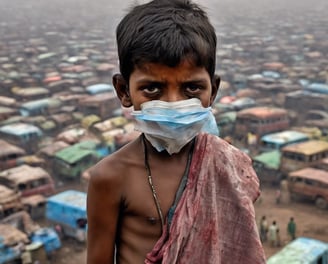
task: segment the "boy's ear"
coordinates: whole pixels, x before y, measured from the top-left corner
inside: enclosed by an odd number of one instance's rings
[[[220,76],[216,75],[215,74],[213,79],[212,86],[212,92],[210,102],[211,106],[214,101],[217,95],[219,88],[220,83],[221,81]]]
[[[130,107],[133,105],[130,97],[128,85],[127,83],[121,74],[115,74],[112,78],[112,82],[117,94],[118,98],[120,99],[121,103],[124,107]]]

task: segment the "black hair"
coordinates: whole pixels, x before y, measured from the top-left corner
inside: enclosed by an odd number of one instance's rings
[[[212,79],[215,71],[216,49],[217,39],[214,27],[211,24],[205,12],[197,5],[188,0],[153,0],[151,2],[133,7],[130,11],[121,21],[117,27],[116,32],[120,69],[124,79],[128,82],[131,74],[135,68],[135,66],[140,67],[145,63],[159,63],[164,64],[170,67],[174,67],[178,65],[182,59],[190,59],[197,66],[204,66]]]

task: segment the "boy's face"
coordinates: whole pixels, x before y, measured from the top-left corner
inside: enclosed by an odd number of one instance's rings
[[[113,83],[123,106],[128,107],[133,105],[135,110],[140,110],[142,103],[153,100],[159,100],[169,102],[184,100],[192,98],[199,98],[204,107],[209,107],[212,103],[216,96],[220,80],[219,80],[218,76],[213,85],[209,75],[204,67],[197,67],[189,60],[185,59],[177,67],[169,67],[165,65],[156,63],[146,63],[141,67],[137,67],[132,73],[130,77],[128,89],[126,84],[122,80],[120,76],[116,75],[113,78]]]

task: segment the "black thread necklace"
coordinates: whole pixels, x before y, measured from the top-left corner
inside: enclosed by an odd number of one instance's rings
[[[164,225],[164,219],[160,204],[155,188],[153,184],[152,178],[151,171],[148,159],[148,153],[146,145],[145,138],[144,134],[142,134],[142,139],[144,151],[144,159],[145,167],[147,171],[148,177],[148,182],[151,189],[155,204],[160,218],[161,224],[161,231],[163,231]]]
[[[164,225],[164,219],[158,196],[153,183],[151,170],[150,167],[148,157],[148,153],[146,143],[145,135],[143,133],[142,135],[142,139],[144,154],[144,160],[145,166],[148,176],[148,182],[151,189],[154,200],[158,214],[160,218],[161,224],[161,230],[163,233]],[[187,176],[189,169],[188,169],[190,165],[194,146],[195,142],[195,139],[194,139],[188,155],[187,165],[185,170],[184,177]],[[182,194],[182,190],[180,190],[181,185],[179,188],[178,194],[178,198],[176,194],[175,204],[176,204]],[[183,186],[183,190],[184,188],[186,186]]]

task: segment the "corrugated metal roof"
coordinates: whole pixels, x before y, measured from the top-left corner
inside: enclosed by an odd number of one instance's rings
[[[54,155],[54,154],[60,150],[70,146],[70,145],[63,141],[57,141],[47,146],[42,148],[39,152],[46,155],[50,157]]]
[[[72,164],[77,162],[85,157],[94,153],[94,151],[89,149],[84,149],[80,148],[77,146],[74,145],[69,147],[59,150],[61,151],[56,152],[54,156],[57,158],[62,160],[67,163]]]
[[[260,119],[266,118],[272,116],[280,116],[287,115],[287,110],[283,109],[284,108],[266,107],[251,107],[253,108],[249,108],[239,111],[237,114],[238,117],[242,117],[249,116]]]
[[[39,87],[32,87],[28,88],[19,88],[15,89],[15,88],[12,90],[13,94],[21,96],[26,96],[41,95],[45,95],[49,94],[49,90],[47,88]]]
[[[12,154],[16,154],[17,156],[26,154],[25,150],[19,147],[9,143],[7,141],[3,140],[0,139],[0,148],[1,152],[0,153],[0,157]]]
[[[51,108],[59,107],[61,106],[61,102],[59,99],[51,98],[45,98],[43,99],[30,101],[22,104],[21,107],[25,109],[30,110],[36,109],[44,107]]]
[[[23,183],[32,179],[38,179],[46,177],[50,179],[50,175],[45,170],[40,167],[32,167],[28,165],[24,164],[24,165],[19,166],[9,169],[0,172],[0,176],[18,184]]]
[[[99,103],[112,100],[118,100],[117,96],[113,93],[102,93],[104,94],[92,95],[91,95],[81,99],[80,102],[80,103],[84,104],[93,103]]]
[[[13,108],[0,106],[0,114],[13,114],[17,112],[17,111],[18,110]]]
[[[41,136],[42,135],[42,131],[37,127],[33,125],[24,123],[13,123],[15,124],[10,124],[0,127],[0,132],[7,134],[20,136],[25,134],[32,133],[36,133]]]
[[[43,60],[52,58],[56,56],[58,54],[51,52],[47,53],[44,53],[39,55],[38,58],[39,60]]]
[[[7,106],[11,106],[16,104],[16,99],[10,97],[2,96],[0,94],[0,104]]]
[[[98,140],[84,140],[80,142],[75,144],[74,147],[80,148],[82,149],[95,150],[100,143],[100,141]]]
[[[279,169],[280,164],[281,152],[277,150],[275,150],[273,151],[265,152],[252,158],[254,160],[252,161],[256,161],[265,165],[265,167],[273,169]]]
[[[286,245],[283,249],[268,259],[267,264],[281,264],[285,263],[291,264],[312,263],[323,253],[328,251],[328,244],[318,240],[302,237],[300,237]]]
[[[315,180],[326,183],[328,184],[328,172],[324,170],[312,168],[309,167],[307,168],[302,169],[289,173],[289,177],[300,177]]]
[[[295,142],[304,139],[304,140],[309,139],[309,136],[306,134],[301,132],[289,130],[285,130],[287,131],[284,131],[268,134],[262,137],[260,141],[272,143],[281,144],[292,142]]]
[[[28,236],[27,235],[16,228],[8,224],[0,224],[0,237],[3,237],[4,241],[3,240],[3,244],[10,246],[16,245],[16,244],[20,242],[27,243],[29,242]]]
[[[111,85],[110,84],[106,84],[100,83],[101,84],[97,84],[91,85],[87,87],[86,86],[86,91],[91,94],[95,94],[107,92],[112,92],[114,91],[114,87]]]
[[[13,202],[15,200],[17,201],[20,197],[18,191],[17,193],[13,190],[3,185],[0,185],[0,204],[4,204],[9,202]]]
[[[281,151],[284,152],[291,152],[298,153],[302,154],[309,155],[325,151],[328,151],[328,142],[324,141],[316,140],[309,140],[309,141],[298,143],[290,145],[283,147]]]
[[[64,204],[68,206],[75,207],[80,209],[81,207],[85,209],[86,209],[86,201],[87,195],[86,193],[74,190],[67,190],[52,196],[47,199],[50,203],[51,202],[59,204]]]
[[[328,94],[328,85],[324,83],[313,83],[305,87],[305,89],[318,93]]]
[[[81,121],[81,123],[83,128],[87,129],[93,124],[102,120],[101,119],[99,116],[95,115],[87,115],[89,116],[85,116]]]

